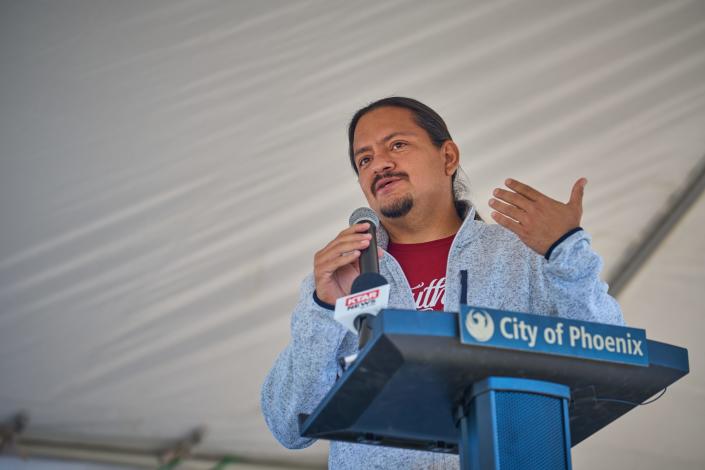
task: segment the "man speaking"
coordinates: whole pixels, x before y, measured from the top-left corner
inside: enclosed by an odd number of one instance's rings
[[[484,224],[468,201],[460,200],[455,187],[460,154],[442,118],[429,107],[411,98],[393,97],[377,101],[356,112],[349,125],[349,156],[364,195],[381,222],[378,232],[380,274],[390,282],[389,308],[458,311],[460,300],[462,270],[466,280],[467,304],[496,309],[518,311],[603,323],[624,324],[621,310],[599,278],[602,261],[590,246],[590,238],[580,227],[585,178],[575,182],[568,203],[561,203],[518,181],[506,179],[506,189],[496,188],[489,202],[496,225]],[[346,228],[314,255],[314,272],[302,282],[299,300],[292,315],[290,343],[279,356],[263,384],[261,404],[265,419],[274,436],[287,448],[303,448],[314,442],[299,435],[297,417],[301,413],[311,413],[341,374],[339,359],[357,352],[358,338],[332,317],[336,299],[350,294],[351,285],[360,272],[358,258],[370,242],[367,222]],[[329,468],[445,469],[458,467],[458,456],[342,442],[330,442]]]

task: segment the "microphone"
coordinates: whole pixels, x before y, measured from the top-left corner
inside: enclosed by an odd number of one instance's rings
[[[367,232],[372,235],[370,243],[366,249],[362,250],[359,260],[360,270],[360,275],[352,282],[351,294],[337,299],[334,314],[334,318],[353,332],[359,334],[359,345],[361,349],[371,335],[371,317],[377,314],[382,309],[387,307],[390,287],[387,281],[379,272],[379,262],[376,235],[376,231],[380,221],[374,211],[366,207],[362,207],[355,210],[350,217],[349,222],[351,226],[358,223],[368,222],[370,226]]]
[[[357,293],[386,284],[388,283],[385,278],[379,274],[379,262],[377,248],[376,230],[379,224],[379,220],[374,211],[366,207],[360,207],[353,212],[349,219],[350,226],[360,223],[369,223],[369,228],[366,232],[372,236],[368,247],[361,251],[359,260],[360,274],[354,281],[351,289],[351,293]]]

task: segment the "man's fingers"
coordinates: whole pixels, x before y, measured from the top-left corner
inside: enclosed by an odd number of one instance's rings
[[[323,250],[326,255],[331,253],[337,256],[344,252],[350,251],[354,249],[363,249],[369,246],[371,238],[370,234],[351,234],[342,237],[335,240]]]
[[[521,225],[517,222],[505,216],[498,212],[494,211],[491,213],[491,217],[499,224],[513,232],[517,234],[521,231]]]
[[[504,181],[507,187],[520,194],[532,201],[536,201],[545,195],[529,186],[513,179],[508,179]]]
[[[352,240],[371,239],[371,234],[363,233],[369,229],[369,223],[365,223],[355,224],[343,230],[330,242],[320,251],[326,251],[330,249],[336,249],[335,246],[342,242],[347,242]]]
[[[526,212],[518,208],[513,205],[507,204],[496,199],[491,199],[488,204],[496,211],[521,223],[525,223],[527,219],[526,218]]]
[[[353,239],[345,241],[338,241],[319,253],[316,258],[317,263],[321,266],[333,260],[336,260],[345,254],[357,250],[359,251],[368,247],[370,243],[370,239]]]
[[[577,207],[582,208],[582,202],[584,194],[584,189],[588,182],[586,178],[581,178],[577,180],[572,189],[570,199],[568,204]]]
[[[369,229],[370,223],[364,222],[362,223],[355,224],[348,227],[343,230],[337,235],[336,239],[340,237],[345,235],[363,232]]]
[[[327,251],[335,248],[338,244],[343,243],[352,242],[350,241],[371,240],[371,234],[365,233],[348,232],[347,230],[342,232],[334,239],[327,244],[322,251]]]
[[[493,195],[498,199],[502,201],[513,205],[521,209],[526,211],[531,203],[531,201],[524,196],[511,191],[508,191],[500,188],[496,188],[493,192]]]
[[[336,255],[330,254],[324,258],[317,260],[317,264],[314,270],[321,274],[332,275],[335,271],[344,266],[352,263],[358,259],[361,253],[361,251],[357,249],[351,249],[351,250],[340,253]]]
[[[361,222],[363,223],[358,223],[351,226],[349,228],[353,229],[353,231],[358,232],[364,231],[370,228],[370,223],[368,222]]]
[[[335,246],[342,244],[354,242],[369,241],[371,240],[371,234],[363,233],[352,233],[339,236],[327,245],[326,249],[336,249]]]

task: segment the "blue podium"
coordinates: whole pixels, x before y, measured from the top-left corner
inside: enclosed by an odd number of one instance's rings
[[[508,469],[571,469],[569,449],[689,373],[686,349],[646,339],[644,330],[462,305],[460,313],[383,310],[371,321],[371,336],[356,358],[313,412],[299,417],[301,435],[314,438],[459,454],[460,466],[463,470]]]

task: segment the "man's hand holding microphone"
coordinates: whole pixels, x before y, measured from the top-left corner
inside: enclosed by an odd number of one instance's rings
[[[336,237],[314,256],[314,274],[316,293],[321,301],[331,304],[335,304],[337,299],[350,294],[353,283],[360,275],[374,268],[369,266],[370,255],[374,256],[374,250],[378,259],[383,256],[383,251],[377,247],[375,224],[379,224],[378,219],[372,210],[367,208],[360,208],[355,211],[351,217],[351,225],[339,233]],[[378,264],[375,272],[379,273]]]
[[[353,212],[350,218],[350,227],[340,232],[337,237],[315,254],[314,261],[314,272],[316,295],[320,301],[330,304],[335,304],[334,318],[350,330],[359,334],[359,344],[361,349],[369,338],[371,333],[370,325],[371,317],[387,306],[389,297],[389,285],[385,278],[379,274],[379,260],[383,255],[383,251],[377,246],[376,231],[380,221],[372,209],[362,207]]]

